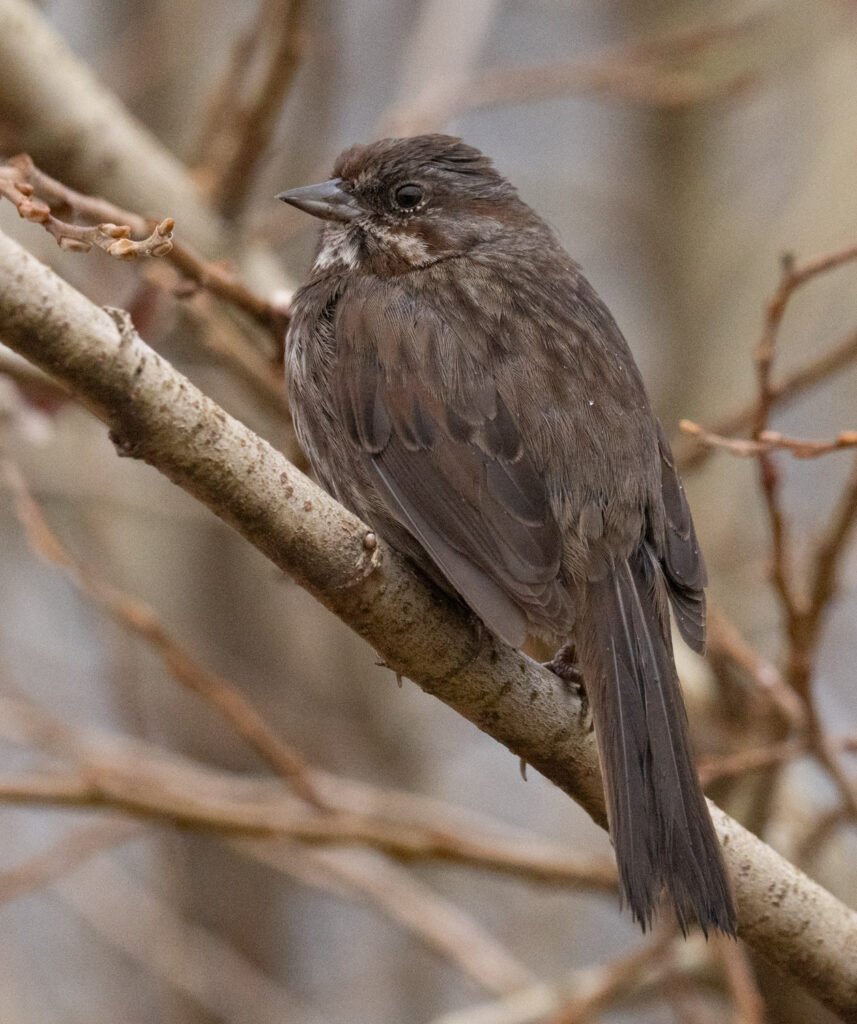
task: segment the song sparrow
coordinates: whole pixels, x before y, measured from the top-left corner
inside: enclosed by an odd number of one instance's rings
[[[606,788],[609,821],[625,900],[644,929],[649,926],[662,888],[668,888],[682,929],[695,915],[701,927],[735,934],[736,918],[719,846],[693,765],[669,630],[669,605],[684,639],[697,651],[704,649],[706,574],[681,482],[630,351],[612,316],[552,232],[479,151],[450,136],[430,135],[352,147],[338,158],[331,181],[283,192],[277,197],[327,222],[309,281],[295,296],[286,354],[290,401],[298,436],[323,486],[442,585],[456,592],[497,636],[519,647],[528,631],[574,647],[590,702]]]

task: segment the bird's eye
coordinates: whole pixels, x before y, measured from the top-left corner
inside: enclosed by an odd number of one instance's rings
[[[416,184],[411,183],[400,186],[396,189],[394,195],[395,202],[400,209],[407,210],[412,210],[418,206],[423,200],[424,194],[422,187]]]

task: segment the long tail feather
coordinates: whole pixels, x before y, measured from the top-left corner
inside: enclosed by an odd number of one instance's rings
[[[660,569],[643,547],[628,560],[617,563],[604,579],[588,585],[578,634],[582,666],[594,720],[606,786],[610,825],[625,900],[644,929],[650,927],[663,887],[669,891],[680,926],[685,930],[695,917],[706,935],[711,927],[734,936],[737,923],[720,848],[696,774],[690,750],[686,716],[673,659],[664,595],[658,592]]]

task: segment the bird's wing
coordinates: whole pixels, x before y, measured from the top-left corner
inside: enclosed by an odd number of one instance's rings
[[[572,619],[569,595],[558,579],[563,538],[551,511],[545,484],[521,441],[519,429],[484,361],[471,352],[472,372],[461,372],[462,348],[455,349],[458,359],[449,358],[456,342],[442,318],[427,310],[418,317],[394,284],[364,294],[343,297],[337,309],[335,398],[350,441],[363,457],[389,514],[413,535],[454,588],[493,631],[517,647],[523,640],[529,623],[557,633],[567,629]]]
[[[673,456],[662,426],[658,423],[658,437],[661,462],[661,490],[665,519],[665,534],[661,562],[667,582],[669,596],[680,632],[688,645],[701,654],[705,648],[705,601],[704,588],[707,583],[707,573],[696,535],[690,510],[681,480],[676,470]]]

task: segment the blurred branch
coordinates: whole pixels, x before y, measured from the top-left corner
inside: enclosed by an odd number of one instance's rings
[[[68,726],[29,704],[0,697],[3,714],[0,732],[7,740],[71,759],[72,768],[41,770],[0,777],[0,803],[31,803],[90,808],[106,807],[184,827],[238,835],[286,838],[313,845],[364,845],[407,863],[426,859],[477,868],[532,882],[612,893],[616,891],[616,869],[604,859],[580,856],[526,834],[507,836],[503,831],[461,822],[456,808],[437,807],[427,812],[418,797],[400,795],[391,801],[367,786],[316,771],[313,778],[329,809],[323,816],[283,790],[279,783],[211,769],[136,740]]]
[[[841,449],[857,447],[857,431],[848,431],[840,433],[834,440],[827,442],[817,442],[786,437],[774,431],[763,430],[755,440],[732,439],[712,433],[693,421],[682,419],[678,427],[686,434],[695,438],[705,445],[722,449],[734,455],[742,457],[755,457],[762,454],[780,450],[787,451],[797,458],[806,459],[819,457]]]
[[[857,332],[853,332],[828,351],[807,361],[804,365],[788,374],[779,382],[769,382],[768,389],[770,409],[778,408],[818,384],[823,382],[857,361]],[[757,403],[755,399],[735,412],[720,417],[701,429],[722,437],[730,437],[751,427],[757,412]],[[675,439],[673,446],[679,468],[685,474],[697,468],[713,454],[713,449],[693,440],[686,436],[681,436]]]
[[[261,0],[256,22],[248,33],[237,42],[225,74],[215,90],[203,130],[198,161],[194,173],[203,190],[226,217],[235,217],[244,206],[258,163],[267,151],[283,104],[298,67],[304,40],[301,27],[304,0]]]
[[[11,347],[69,385],[81,401],[108,425],[121,452],[146,460],[208,506],[368,640],[393,670],[409,677],[512,750],[580,802],[602,825],[606,823],[596,749],[577,705],[559,678],[485,633],[475,636],[470,615],[417,575],[389,547],[366,543],[367,528],[308,480],[261,439],[228,416],[143,343],[124,314],[99,310],[15,243],[0,234],[0,333]],[[839,1012],[852,1005],[857,982],[857,915],[710,803],[734,885],[742,936],[771,962],[795,977],[826,1005]]]
[[[70,831],[52,846],[32,856],[21,864],[0,870],[0,905],[39,890],[72,872],[83,863],[107,850],[143,835],[145,831],[145,824],[123,818],[113,818]]]
[[[840,806],[832,810],[825,811],[820,814],[810,830],[802,839],[798,845],[795,859],[797,863],[809,863],[818,857],[822,848],[833,836],[838,828],[850,820],[850,815]]]
[[[790,739],[762,747],[745,749],[733,754],[703,760],[699,766],[699,775],[704,788],[716,781],[742,775],[789,762],[812,753],[806,741],[801,739]],[[850,735],[827,741],[831,754],[857,752],[857,735]]]
[[[206,927],[186,920],[172,903],[150,889],[105,857],[78,870],[74,876],[57,883],[56,890],[63,901],[111,946],[181,992],[191,997],[213,1019],[229,1024],[282,1024],[286,1021],[302,1024],[325,1024],[325,1019],[296,999],[223,938]]]
[[[61,172],[64,179],[79,188],[109,195],[120,205],[146,211],[175,211],[188,238],[207,253],[216,249],[223,232],[216,216],[207,207],[184,166],[145,128],[131,116],[121,102],[93,76],[91,69],[74,55],[36,5],[23,0],[0,0],[0,107],[22,144],[39,165]]]
[[[435,1019],[431,1024],[540,1024],[567,1019],[561,1014],[578,1013],[571,1019],[579,1023],[598,1017],[602,1010],[632,1006],[638,1011],[642,1004],[669,998],[670,983],[682,978],[708,982],[711,974],[709,952],[713,943],[706,944],[699,935],[694,935],[680,943],[668,934],[666,940],[656,939],[645,944],[627,956],[611,963],[576,970],[552,982],[541,982],[497,1000],[455,1011]]]
[[[726,942],[721,940],[716,942],[714,948],[723,965],[728,987],[732,997],[735,1024],[766,1024],[765,1004],[756,984],[752,967],[745,947],[739,943]]]
[[[0,374],[13,380],[20,390],[36,404],[46,404],[63,403],[69,399],[70,393],[49,376],[12,351],[0,348]]]
[[[564,62],[518,68],[504,68],[469,77],[446,77],[413,101],[406,101],[386,114],[381,124],[384,133],[407,135],[443,128],[449,121],[478,109],[535,102],[561,97],[596,95],[669,109],[682,108],[716,96],[734,93],[753,83],[753,73],[744,71],[722,78],[713,67],[703,72],[668,66],[683,62],[705,51],[733,42],[760,23],[767,15],[756,11],[735,20],[684,29],[656,39],[640,40],[610,49],[578,62]]]
[[[19,467],[0,447],[0,472],[14,499],[15,512],[34,551],[47,561],[65,570],[67,576],[76,588],[118,621],[124,628],[140,637],[152,647],[174,679],[209,703],[257,753],[273,770],[287,780],[297,794],[313,807],[324,807],[324,801],[311,782],[307,767],[298,753],[281,740],[247,698],[228,681],[203,666],[178,644],[161,621],[153,608],[142,601],[115,588],[73,557],[51,530],[27,486]]]
[[[470,0],[465,4],[451,0],[423,0],[415,17],[406,42],[399,56],[399,74],[391,107],[383,112],[373,134],[403,136],[442,128],[449,114],[448,106],[455,101],[470,80],[472,69],[478,62],[502,5],[502,0]]]
[[[702,761],[699,766],[699,776],[704,787],[713,782],[757,771],[794,760],[806,754],[806,744],[798,740],[788,740],[758,748],[748,748],[733,754]]]
[[[822,726],[812,691],[812,685],[821,633],[828,609],[838,587],[839,557],[857,520],[857,464],[856,460],[824,533],[810,554],[807,589],[803,591],[794,569],[794,557],[788,524],[781,500],[780,473],[769,450],[758,451],[759,478],[771,534],[773,585],[783,613],[788,642],[786,679],[806,707],[805,736],[810,750],[834,782],[844,805],[853,820],[857,820],[857,784],[843,769]],[[762,441],[773,404],[771,375],[780,327],[790,300],[797,290],[818,277],[857,259],[857,245],[852,245],[797,266],[790,255],[783,259],[780,283],[767,305],[763,330],[755,351],[758,396],[752,431],[754,441]]]
[[[332,891],[345,898],[367,900],[442,956],[471,980],[494,994],[509,993],[535,982],[533,974],[494,939],[469,915],[452,902],[417,881],[401,868],[374,856],[339,850],[316,850],[252,839],[231,839],[229,845],[244,855],[310,885]]]
[[[218,294],[263,325],[273,340],[273,356],[280,359],[284,338],[285,302],[260,300],[230,272],[195,255],[198,249],[206,257],[226,250],[257,279],[264,279],[266,290],[288,295],[294,286],[283,275],[281,259],[258,241],[236,250],[236,239],[206,201],[188,169],[121,102],[72,51],[36,5],[24,0],[0,0],[0,110],[18,149],[25,149],[42,168],[82,191],[110,196],[119,207],[159,216],[170,212],[179,220],[182,244],[175,244],[170,259],[185,277]],[[259,376],[254,358],[241,359],[244,339],[232,339],[227,345],[221,341],[221,358],[236,359],[245,381]],[[144,219],[142,228],[127,220],[137,233],[148,233],[155,222]],[[270,404],[272,385],[261,384],[262,395]],[[96,213],[99,220],[118,220]]]
[[[785,722],[798,732],[806,726],[806,711],[803,703],[786,681],[778,668],[747,642],[736,626],[715,603],[710,603],[707,612],[707,653],[710,660],[724,659],[742,670],[753,685],[777,710]]]
[[[630,954],[607,964],[591,973],[588,987],[580,986],[585,990],[563,1006],[547,1020],[547,1024],[585,1024],[630,994],[640,983],[644,975],[657,967],[676,937],[674,928],[662,930],[661,935]]]

